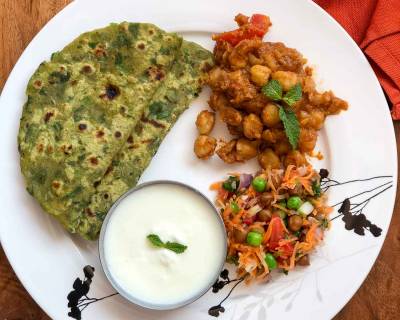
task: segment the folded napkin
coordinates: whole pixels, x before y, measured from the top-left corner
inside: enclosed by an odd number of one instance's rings
[[[323,8],[341,24],[360,47],[369,60],[378,78],[392,105],[391,111],[393,119],[400,120],[400,0],[313,0]]]

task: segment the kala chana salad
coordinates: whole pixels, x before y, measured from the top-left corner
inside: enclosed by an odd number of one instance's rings
[[[212,91],[209,101],[210,110],[203,110],[197,117],[196,124],[199,134],[194,144],[194,151],[198,158],[205,160],[216,154],[226,163],[231,164],[257,158],[261,170],[254,175],[237,173],[229,175],[226,181],[213,183],[210,188],[217,193],[216,204],[220,209],[228,237],[228,254],[227,261],[236,264],[238,276],[245,278],[247,282],[256,279],[265,279],[272,269],[279,269],[286,273],[297,265],[305,266],[311,264],[309,255],[323,239],[325,230],[329,227],[329,214],[333,209],[326,205],[326,197],[320,189],[321,176],[326,177],[327,171],[323,169],[319,172],[315,171],[309,162],[308,157],[322,158],[322,154],[314,152],[319,130],[323,127],[326,117],[348,109],[347,102],[335,96],[332,91],[318,92],[313,76],[313,70],[306,65],[307,61],[296,49],[286,47],[282,42],[265,42],[261,40],[271,26],[269,17],[258,14],[248,17],[239,13],[235,18],[239,29],[212,36],[216,43],[214,50],[215,66],[208,72],[208,83]],[[233,138],[229,141],[218,140],[211,135],[216,119],[216,113],[222,119]]]
[[[290,164],[285,171],[281,169],[270,169],[262,170],[254,176],[247,174],[232,174],[227,180],[213,184],[211,188],[217,192],[217,205],[220,209],[221,213],[228,235],[228,254],[227,261],[237,265],[238,277],[246,276],[246,280],[263,279],[272,270],[278,268],[286,272],[298,265],[304,266],[309,265],[309,253],[323,240],[324,232],[329,226],[329,214],[333,209],[325,205],[326,196],[321,192],[320,183],[321,176],[324,172],[318,173],[310,166],[296,167]]]

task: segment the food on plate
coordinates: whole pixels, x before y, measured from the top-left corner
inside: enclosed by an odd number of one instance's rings
[[[196,124],[199,133],[204,135],[209,134],[212,130],[214,126],[215,120],[215,113],[211,112],[207,110],[202,110],[197,117]]]
[[[215,66],[210,70],[208,83],[212,90],[209,105],[214,112],[218,113],[230,132],[235,137],[230,141],[220,141],[215,152],[225,163],[243,162],[256,156],[262,168],[281,168],[290,164],[300,166],[308,163],[306,155],[312,155],[317,141],[317,133],[322,127],[327,116],[337,114],[348,108],[347,102],[335,96],[332,91],[319,92],[316,88],[312,69],[306,65],[307,60],[295,49],[286,47],[283,43],[263,42],[262,38],[271,25],[269,17],[257,14],[250,18],[240,14],[235,17],[240,29],[212,36],[216,43],[214,50]],[[238,141],[253,141],[251,152],[244,157],[241,153]],[[205,111],[198,117],[203,120]],[[204,159],[210,157],[198,157]]]
[[[262,170],[254,176],[247,174],[233,174],[225,181],[215,183],[210,187],[217,192],[216,203],[220,210],[228,234],[228,250],[227,261],[236,263],[238,277],[245,277],[247,281],[258,279],[265,279],[273,269],[280,269],[284,272],[291,270],[297,265],[309,265],[309,255],[323,239],[325,230],[329,227],[329,215],[333,208],[326,205],[326,197],[320,187],[320,175],[310,165],[298,167],[290,165],[285,170],[279,169],[270,169]]]
[[[92,214],[83,215],[77,231],[86,238],[93,239],[97,238],[104,218],[112,205],[121,195],[136,185],[141,175],[149,164],[163,139],[183,112],[187,109],[191,101],[198,96],[206,79],[207,71],[213,63],[211,53],[195,43],[183,41],[179,54],[170,71],[164,81],[156,91],[141,117],[141,121],[134,128],[123,147],[114,157],[106,173],[99,182],[84,211]]]
[[[90,219],[98,220],[100,225],[105,213],[92,211],[88,208],[94,193],[106,199],[111,196],[97,192],[97,188],[105,175],[116,165],[115,155],[125,146],[135,147],[141,134],[137,133],[135,143],[131,142],[133,132],[139,132],[145,126],[149,127],[165,126],[167,131],[194,96],[198,94],[202,76],[207,68],[206,61],[211,62],[209,52],[193,44],[182,44],[182,38],[173,33],[168,33],[151,24],[124,22],[82,34],[62,50],[53,54],[50,61],[42,63],[31,78],[26,91],[28,98],[23,109],[18,138],[18,143],[21,159],[21,169],[27,184],[27,189],[38,201],[45,211],[53,215],[72,233],[78,232],[88,238],[95,238],[100,226],[86,222]],[[147,141],[148,147],[142,147],[135,151],[135,159],[146,157],[134,168],[127,166],[130,181],[136,181],[156,151],[164,135],[154,132],[154,136]],[[113,191],[114,200],[126,190],[125,181],[120,179],[115,185],[121,188]],[[176,82],[171,82],[171,67],[177,71],[181,66],[182,76]],[[151,99],[156,92],[165,94],[164,103]],[[170,80],[167,87],[161,88],[166,79]],[[143,133],[143,141],[147,134],[152,135],[151,130]],[[178,109],[174,111],[168,107],[176,105]],[[189,65],[193,74],[186,74]]]
[[[101,239],[103,247],[102,262],[112,283],[143,305],[156,305],[163,309],[190,302],[194,298],[209,289],[221,270],[226,256],[226,237],[223,224],[214,207],[205,197],[183,185],[167,183],[158,183],[143,186],[129,194],[118,203],[105,223]]]
[[[246,16],[242,14],[238,14],[235,19],[239,27],[239,29],[222,33],[223,34],[213,35],[213,40],[226,42],[234,46],[238,44],[243,40],[250,39],[260,39],[264,36],[271,24],[269,17],[261,14],[256,14],[252,15],[250,19]]]
[[[208,135],[201,135],[195,140],[194,147],[194,151],[198,158],[203,159],[207,159],[213,155],[216,147],[217,142],[215,138],[207,136]]]

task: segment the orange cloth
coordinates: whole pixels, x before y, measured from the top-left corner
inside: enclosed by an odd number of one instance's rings
[[[383,88],[392,104],[392,117],[396,120],[400,120],[400,0],[315,0],[315,2],[323,8],[335,18],[347,31],[363,51],[368,58]]]

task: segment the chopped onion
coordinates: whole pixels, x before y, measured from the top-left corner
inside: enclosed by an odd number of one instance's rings
[[[282,195],[277,195],[276,198],[278,200],[282,200],[286,198],[287,196],[287,194],[280,194]]]
[[[307,172],[307,168],[306,166],[302,166],[297,169],[299,170],[297,170],[300,176],[305,176]]]
[[[246,272],[250,273],[252,271],[257,267],[257,263],[253,260],[250,261],[250,262],[245,265],[245,268]]]
[[[312,216],[309,216],[307,219],[310,223],[315,224],[313,223],[318,224],[319,223],[319,219],[318,221],[315,217]]]
[[[247,211],[249,212],[247,212],[250,217],[254,216],[255,215],[262,210],[262,206],[261,208],[258,204],[254,206]]]
[[[258,198],[255,198],[251,199],[249,202],[248,200],[247,207],[249,208],[253,207],[255,205],[259,202],[259,199]]]
[[[307,216],[307,215],[311,214],[314,209],[314,206],[309,202],[307,201],[303,203],[298,210],[299,213]]]
[[[249,187],[252,181],[253,177],[251,174],[241,174],[240,177],[239,190],[243,188],[245,188]]]

